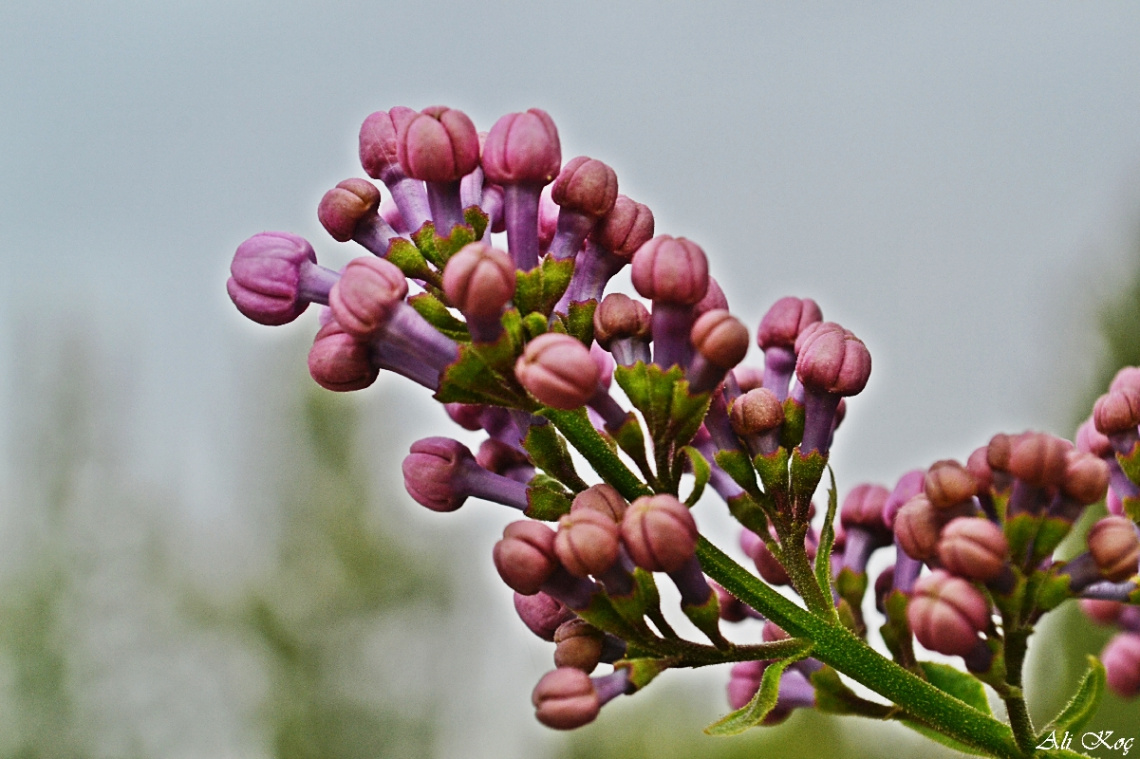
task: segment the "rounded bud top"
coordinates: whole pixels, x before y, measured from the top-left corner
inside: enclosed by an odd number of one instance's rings
[[[599,380],[598,369],[586,347],[574,337],[559,333],[544,333],[527,344],[523,354],[516,362],[515,373],[521,385],[541,403],[557,409],[570,410],[583,406],[597,392]]]
[[[1058,487],[1063,481],[1066,469],[1066,453],[1072,449],[1072,444],[1057,437],[1043,433],[1035,433],[1029,432],[1011,439],[1007,471],[1015,477],[1031,485],[1042,487]]]
[[[741,391],[745,392],[762,387],[763,383],[764,373],[762,369],[752,366],[737,366],[732,373]]]
[[[1140,694],[1140,635],[1133,632],[1119,633],[1111,639],[1103,651],[1100,658],[1105,667],[1108,685],[1115,693],[1124,698],[1131,698]]]
[[[953,574],[975,581],[986,582],[999,578],[1005,568],[1009,549],[1008,542],[1001,528],[987,519],[974,517],[959,517],[952,520],[943,528],[937,548],[937,554],[944,567]]]
[[[690,335],[694,349],[712,365],[724,369],[730,369],[740,363],[746,355],[749,345],[749,337],[747,329],[743,323],[724,309],[715,309],[704,312],[694,323]]]
[[[708,272],[707,257],[701,248],[690,240],[660,234],[641,246],[633,256],[631,274],[634,287],[643,297],[667,303],[682,305],[695,305],[705,296],[708,286]]]
[[[473,455],[468,448],[458,441],[443,437],[429,437],[413,443],[401,466],[407,492],[421,505],[438,512],[449,512],[461,508],[468,495],[454,486],[454,479],[465,465],[476,466]]]
[[[771,390],[762,387],[748,391],[734,400],[729,408],[729,417],[732,428],[740,436],[760,435],[777,428],[784,422],[784,409],[775,394]]]
[[[925,561],[935,557],[938,543],[941,523],[936,510],[924,493],[911,498],[899,509],[894,518],[893,528],[899,547],[913,559]]]
[[[543,724],[553,729],[566,730],[578,728],[593,721],[600,711],[600,699],[589,676],[582,670],[570,667],[561,667],[543,676],[532,693],[532,702],[536,709],[536,717]]]
[[[395,107],[387,111],[378,111],[366,118],[362,125],[359,136],[359,154],[362,167],[370,177],[381,180],[392,179],[392,173],[403,175],[400,165],[397,144],[397,134],[400,128],[417,115],[413,109],[402,107]]]
[[[1014,437],[1003,433],[998,433],[992,437],[987,447],[986,460],[991,470],[1001,472],[1009,472],[1009,465]]]
[[[353,238],[357,226],[364,218],[376,214],[380,203],[380,192],[370,181],[357,178],[350,178],[339,183],[332,189],[325,193],[318,207],[318,220],[333,238],[340,242],[346,242]]]
[[[593,240],[618,257],[628,261],[638,249],[653,237],[654,229],[654,218],[651,210],[646,205],[638,203],[623,195],[618,195],[611,211],[602,218],[591,234]]]
[[[407,279],[400,269],[387,260],[374,257],[360,257],[349,262],[337,283],[333,285],[329,295],[329,307],[334,318],[346,332],[361,340],[367,340],[373,337],[387,324],[398,305],[402,303],[408,292]]]
[[[871,356],[864,343],[847,330],[832,322],[822,322],[809,333],[802,333],[797,345],[796,375],[805,388],[812,391],[844,396],[856,395],[865,388],[871,371]]]
[[[532,520],[520,520],[507,525],[503,533],[503,538],[494,545],[493,558],[496,568],[504,582],[515,591],[523,595],[535,595],[560,566],[554,549],[555,533],[551,528],[540,522]]]
[[[1109,391],[1122,390],[1129,388],[1140,390],[1140,367],[1126,366],[1118,370],[1110,384]]]
[[[919,578],[915,585],[914,592],[907,609],[907,617],[916,638],[927,649],[951,656],[965,656],[971,653],[979,642],[978,634],[988,628],[990,612],[985,597],[969,582],[940,570],[935,570],[930,574]]]
[[[1106,462],[1095,455],[1075,450],[1071,450],[1066,453],[1066,468],[1061,488],[1065,495],[1076,500],[1079,504],[1087,506],[1098,502],[1105,498],[1109,482],[1109,468]]]
[[[590,487],[576,495],[571,506],[571,513],[581,510],[592,510],[601,513],[609,518],[616,524],[621,523],[629,504],[612,485],[602,483]]]
[[[1098,568],[1102,577],[1112,582],[1122,582],[1136,575],[1140,568],[1140,538],[1137,534],[1137,528],[1131,520],[1122,516],[1107,516],[1098,521],[1090,528],[1087,539],[1090,553]]]
[[[398,126],[397,147],[400,164],[408,176],[425,181],[442,183],[458,181],[479,166],[479,140],[477,130],[468,116],[461,111],[443,106],[431,106]]]
[[[601,512],[587,508],[574,511],[561,517],[555,541],[555,550],[564,568],[573,575],[580,577],[605,573],[616,561],[621,547],[619,526],[609,516]]]
[[[901,476],[884,505],[884,519],[887,525],[893,529],[895,517],[900,508],[912,497],[923,492],[925,477],[925,469],[914,469]]]
[[[443,289],[448,300],[465,315],[479,319],[497,318],[504,307],[514,295],[516,283],[516,270],[508,254],[482,242],[475,242],[467,245],[452,256],[445,266],[443,277]]]
[[[708,287],[705,296],[694,307],[694,313],[699,315],[715,309],[719,309],[728,310],[728,305],[727,298],[715,278],[710,276],[708,280]]]
[[[286,232],[265,232],[249,238],[238,246],[231,264],[231,276],[227,282],[227,291],[238,310],[248,318],[263,325],[276,326],[293,321],[306,309],[308,302],[297,297],[301,278],[300,268],[305,262],[316,263],[316,255],[312,247],[304,238]]]
[[[1077,450],[1089,453],[1102,458],[1110,457],[1114,455],[1112,444],[1108,437],[1096,429],[1093,419],[1091,417],[1078,427],[1075,442]]]
[[[890,532],[884,520],[884,508],[891,493],[883,485],[864,483],[857,486],[850,491],[844,500],[840,513],[841,524],[846,528],[859,527],[872,532]]]
[[[552,186],[552,198],[555,203],[564,208],[597,218],[604,216],[613,209],[617,198],[618,185],[616,175],[612,168],[600,161],[583,156],[579,156],[570,160],[562,169]]]
[[[1116,624],[1119,620],[1125,604],[1117,601],[1093,599],[1086,599],[1079,600],[1079,606],[1083,613],[1098,625],[1107,626]]]
[[[1097,431],[1108,436],[1128,432],[1134,432],[1140,424],[1140,388],[1125,385],[1098,398],[1094,405],[1093,418]]]
[[[667,493],[651,496],[644,496],[635,500],[625,514],[621,527],[622,540],[635,564],[649,571],[673,572],[681,569],[694,555],[699,534],[694,520],[688,508],[675,497]]]
[[[524,595],[517,592],[513,593],[515,610],[526,626],[537,636],[548,641],[553,641],[556,629],[568,620],[573,619],[576,615],[563,604],[542,591],[532,595]]]
[[[924,491],[933,506],[940,510],[949,509],[975,496],[979,491],[978,481],[970,471],[956,460],[942,460],[933,464],[926,473],[924,480]]]
[[[540,109],[531,109],[524,113],[514,113],[503,116],[495,123],[488,134],[483,147],[483,169],[488,182],[502,185],[527,184],[549,184],[559,173],[561,162],[560,142],[556,126],[548,114]]]
[[[650,336],[651,320],[649,312],[643,304],[622,293],[612,293],[605,296],[594,312],[595,340],[607,350],[614,339],[632,338],[646,339]]]
[[[480,467],[496,474],[504,474],[510,470],[518,467],[530,465],[530,461],[524,452],[515,447],[495,438],[486,438],[480,445],[476,455],[476,461]]]
[[[801,332],[810,324],[822,321],[822,312],[813,299],[802,299],[790,296],[780,299],[769,309],[761,321],[757,335],[758,346],[765,350],[770,347],[777,347],[793,348]]]
[[[993,486],[994,475],[987,458],[988,453],[986,445],[974,450],[967,459],[966,468],[978,484],[978,494],[982,494]]]
[[[556,647],[554,654],[555,667],[573,667],[588,674],[595,669],[600,660],[605,639],[604,633],[581,618],[574,618],[561,625],[555,633],[554,640]]]
[[[347,392],[362,389],[371,385],[378,378],[379,370],[370,359],[369,348],[344,332],[336,322],[329,322],[318,330],[308,356],[308,365],[311,377],[322,387],[335,392]]]

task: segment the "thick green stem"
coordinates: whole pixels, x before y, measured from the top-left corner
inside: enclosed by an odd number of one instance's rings
[[[543,407],[539,413],[551,420],[567,439],[583,456],[596,472],[608,483],[616,488],[624,498],[631,501],[641,496],[652,495],[652,491],[626,466],[592,425],[584,411],[566,411]]]
[[[1035,732],[1025,699],[1022,684],[1022,672],[1031,630],[1020,627],[1006,632],[1004,640],[1004,655],[1006,666],[1006,683],[1010,686],[1008,691],[1002,694],[1015,738],[1024,751],[1031,752],[1036,745]]]
[[[829,597],[825,597],[815,575],[804,547],[804,535],[802,529],[793,529],[787,539],[782,542],[783,563],[794,589],[804,600],[809,610],[818,616],[830,619],[834,618],[834,605]]]

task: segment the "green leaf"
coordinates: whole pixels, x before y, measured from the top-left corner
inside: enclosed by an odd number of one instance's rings
[[[522,327],[527,341],[532,340],[540,335],[550,331],[550,325],[544,315],[536,312],[532,312],[526,314],[522,319]]]
[[[1124,514],[1135,523],[1140,524],[1140,497],[1136,498],[1130,498],[1126,497],[1122,499]]]
[[[789,456],[788,449],[782,447],[769,454],[759,454],[751,461],[766,491],[771,494],[788,492],[789,486],[789,468],[788,464]]]
[[[477,206],[472,205],[464,209],[463,214],[466,225],[472,228],[473,237],[477,240],[482,239],[489,223],[489,217]]]
[[[533,519],[544,521],[556,521],[565,514],[569,513],[572,503],[571,494],[556,480],[544,474],[538,473],[528,483],[527,499],[529,504],[524,514]]]
[[[437,249],[436,242],[439,238],[435,231],[434,222],[428,221],[423,224],[420,229],[411,234],[412,241],[425,259],[430,262],[438,269],[442,270],[446,261],[442,256],[441,252]]]
[[[635,690],[641,690],[659,674],[669,668],[669,662],[656,658],[637,658],[624,660],[615,664],[615,669],[626,669],[629,673],[629,681]]]
[[[594,339],[594,326],[593,317],[598,304],[597,299],[591,299],[583,302],[574,302],[569,305],[568,312],[565,321],[567,332],[585,344],[590,345]]]
[[[423,255],[415,245],[403,238],[397,238],[390,243],[386,259],[395,265],[408,277],[427,281],[437,286],[441,286],[441,280],[439,274],[429,266]]]
[[[760,492],[756,479],[756,472],[747,454],[741,451],[719,450],[714,457],[717,464],[743,489],[748,493],[758,496]]]
[[[991,756],[990,753],[961,742],[943,734],[923,724],[907,719],[899,719],[900,722],[916,732],[940,744],[962,753],[977,756]]]
[[[1070,586],[1069,577],[1063,574],[1055,573],[1042,579],[1036,589],[1036,594],[1034,600],[1034,607],[1040,611],[1052,610],[1073,596]]]
[[[1096,657],[1088,656],[1089,667],[1082,679],[1074,696],[1048,727],[1045,732],[1079,732],[1095,714],[1105,693],[1106,677],[1105,667]]]
[[[580,492],[588,487],[577,473],[565,441],[552,423],[542,423],[531,424],[523,444],[534,465],[565,485],[575,492]]]
[[[690,446],[686,446],[682,450],[687,455],[690,462],[695,480],[693,491],[685,501],[685,504],[691,508],[698,502],[711,476],[711,468],[708,462],[698,450]]]
[[[470,342],[470,336],[465,322],[455,317],[448,309],[444,303],[431,293],[425,292],[412,296],[407,302],[427,321],[443,334],[457,341]]]
[[[650,436],[655,444],[672,443],[681,447],[690,441],[702,422],[707,411],[710,395],[706,393],[691,395],[682,370],[675,365],[665,372],[655,365],[639,362],[629,367],[616,367],[614,375],[615,379],[635,407],[645,418]]]
[[[815,689],[815,705],[821,712],[844,715],[855,715],[878,719],[888,718],[897,707],[875,703],[860,697],[845,684],[833,668],[826,666],[812,674],[810,680]]]
[[[803,404],[797,402],[790,396],[783,404],[784,408],[785,420],[780,429],[780,446],[790,451],[796,447],[802,442],[805,420],[805,409]]]
[[[516,275],[516,289],[514,297],[514,305],[524,314],[536,312],[548,317],[568,286],[574,270],[574,259],[557,260],[548,255],[544,257],[539,266],[528,272],[519,271]]]
[[[780,679],[785,669],[796,661],[807,656],[811,648],[810,642],[804,641],[801,651],[795,655],[771,662],[764,671],[759,689],[750,702],[746,705],[705,728],[705,733],[714,736],[726,737],[737,735],[753,727],[760,726],[777,703]]]
[[[440,388],[434,398],[441,403],[478,403],[526,409],[534,405],[514,380],[513,369],[518,350],[510,332],[506,332],[497,342],[489,344],[478,344],[464,343],[459,345],[459,359],[446,368],[441,378]]]
[[[798,448],[792,452],[789,471],[792,497],[794,503],[799,503],[800,499],[810,500],[817,488],[827,463],[827,457],[814,450],[804,456]]]
[[[651,476],[646,451],[645,437],[638,418],[630,412],[621,427],[615,432],[610,431],[619,448],[632,458],[644,476]]]
[[[833,472],[829,466],[830,486],[828,493],[828,508],[822,525],[822,529],[814,567],[816,580],[825,596],[830,597],[832,592],[831,579],[831,550],[835,539],[834,523],[837,507],[837,491]]]
[[[928,680],[934,686],[966,703],[986,715],[993,715],[983,685],[976,677],[949,665],[932,662],[921,662],[920,665]]]

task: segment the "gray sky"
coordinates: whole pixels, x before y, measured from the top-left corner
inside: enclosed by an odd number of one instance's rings
[[[854,402],[834,455],[842,491],[863,477],[885,480],[944,456],[962,457],[995,432],[1060,424],[1070,411],[1048,406],[1081,376],[1064,358],[1084,334],[1070,314],[1082,297],[1111,285],[1140,200],[1140,3],[801,4],[326,2],[47,2],[0,5],[0,384],[0,429],[8,429],[19,408],[17,346],[73,322],[116,362],[109,371],[127,399],[129,457],[141,477],[179,483],[192,509],[231,509],[241,367],[247,356],[312,335],[315,317],[275,332],[244,323],[223,293],[229,259],[240,240],[268,228],[309,236],[323,261],[336,267],[359,252],[332,242],[316,224],[315,203],[338,180],[362,174],[355,157],[358,124],[373,110],[444,103],[463,109],[485,130],[504,112],[542,106],[560,126],[565,157],[588,153],[614,166],[622,191],[654,208],[659,232],[690,236],[704,247],[733,307],[753,328],[769,303],[786,294],[816,297],[826,314],[864,337],[875,360],[869,390]],[[416,390],[392,390],[394,405],[412,409],[391,426],[396,443],[451,430]]]

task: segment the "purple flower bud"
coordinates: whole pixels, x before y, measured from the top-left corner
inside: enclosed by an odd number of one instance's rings
[[[621,527],[622,540],[635,564],[651,572],[675,572],[685,566],[694,555],[699,534],[694,520],[688,508],[675,497],[667,493],[651,496],[644,496],[635,500],[625,514]]]
[[[479,140],[477,131],[469,117],[461,111],[443,106],[431,106],[398,125],[396,143],[400,165],[408,176],[427,182],[442,183],[457,182],[479,165]]]
[[[935,557],[942,522],[937,511],[925,495],[920,494],[913,497],[900,508],[895,517],[893,527],[897,543],[904,553],[914,559],[925,561]]]
[[[494,342],[502,332],[500,317],[503,309],[514,295],[516,283],[516,271],[508,254],[476,241],[459,250],[447,263],[443,275],[443,289],[449,301],[467,317],[473,339],[480,342]]]
[[[353,238],[358,224],[371,215],[376,215],[380,202],[380,193],[372,183],[364,179],[350,178],[339,183],[332,189],[325,193],[318,207],[318,220],[333,238],[340,242],[347,242]]]
[[[555,633],[554,640],[556,647],[554,654],[554,663],[557,668],[572,667],[588,674],[594,670],[601,659],[605,640],[605,634],[579,617],[566,621]]]
[[[550,252],[555,258],[562,259],[571,258],[577,254],[587,236],[601,218],[613,208],[617,195],[617,176],[610,167],[600,161],[581,156],[570,160],[562,169],[552,186],[551,198],[560,208],[557,224],[557,230],[550,246]]]
[[[561,517],[554,546],[557,555],[564,568],[573,575],[580,577],[603,574],[616,563],[621,546],[620,530],[617,523],[607,515],[589,508],[580,508]]]
[[[408,293],[407,279],[398,267],[386,260],[372,257],[361,257],[349,262],[339,280],[330,292],[329,303],[333,316],[346,332],[361,340],[369,340],[384,328]]]
[[[1119,369],[1110,384],[1109,391],[1124,390],[1130,388],[1140,389],[1140,367],[1125,366]]]
[[[631,259],[636,251],[653,237],[654,229],[654,218],[652,212],[647,206],[636,202],[623,195],[618,195],[611,211],[605,215],[590,235],[598,244],[618,257],[627,261]]]
[[[794,348],[796,341],[800,334],[808,325],[822,321],[822,312],[813,299],[802,299],[789,296],[780,299],[770,308],[761,321],[757,335],[757,342],[762,351],[772,347]]]
[[[595,338],[601,346],[611,351],[616,350],[627,355],[615,356],[622,365],[632,364],[639,358],[635,343],[644,351],[643,359],[648,359],[648,352],[645,347],[650,334],[651,317],[644,305],[622,293],[611,293],[601,301],[594,313]]]
[[[1094,504],[1105,498],[1109,481],[1109,466],[1104,460],[1090,453],[1071,450],[1066,453],[1066,469],[1061,487],[1062,492],[1082,506]]]
[[[813,329],[800,335],[796,349],[797,354],[796,375],[807,391],[846,396],[858,394],[866,386],[871,370],[871,357],[864,344],[848,330],[832,322],[821,322]]]
[[[1137,528],[1128,518],[1121,516],[1108,516],[1098,521],[1090,528],[1087,539],[1090,553],[1100,572],[1101,577],[1111,582],[1121,582],[1137,574],[1140,563],[1140,538],[1137,534]]]
[[[522,510],[528,507],[526,485],[488,471],[480,467],[467,447],[455,440],[441,437],[431,437],[413,443],[409,454],[404,460],[402,467],[406,491],[420,504],[434,511],[443,512],[453,511],[461,507],[468,497],[478,497]]]
[[[591,510],[603,514],[616,524],[620,524],[628,508],[629,504],[612,485],[603,483],[589,487],[576,495],[572,502],[571,513],[583,510]]]
[[[231,266],[231,276],[227,282],[227,290],[234,304],[243,315],[260,324],[275,326],[293,321],[305,310],[309,302],[327,303],[328,293],[336,279],[336,273],[317,265],[315,252],[307,241],[298,236],[282,232],[264,232],[248,239],[237,248]]]
[[[382,111],[371,114],[364,122],[359,133],[359,153],[362,166],[370,177],[381,180],[388,187],[399,210],[404,226],[410,231],[418,230],[429,217],[427,198],[422,183],[407,176],[400,164],[397,137],[399,130],[418,115],[413,109],[402,107],[395,107],[386,112]],[[391,224],[395,229],[401,229],[401,224]]]
[[[954,460],[942,460],[931,465],[924,478],[924,491],[933,506],[939,510],[950,509],[971,498],[977,494],[979,487],[977,480],[963,465]]]
[[[557,409],[571,410],[585,405],[598,390],[599,377],[597,367],[585,346],[573,337],[559,333],[545,333],[528,343],[523,354],[515,364],[515,373],[521,385],[541,403]]]
[[[1113,456],[1112,444],[1108,437],[1097,430],[1093,419],[1091,417],[1079,426],[1076,437],[1076,446],[1078,450],[1089,453],[1101,458]]]
[[[308,365],[311,376],[322,388],[338,392],[347,392],[362,389],[371,385],[378,378],[379,368],[371,361],[368,347],[343,331],[339,324],[331,322],[322,327],[316,335],[308,356]]]
[[[1140,635],[1133,633],[1121,633],[1112,638],[1106,646],[1101,655],[1102,662],[1105,666],[1108,686],[1118,695],[1124,698],[1132,698],[1140,694]]]
[[[548,727],[561,730],[575,729],[591,722],[597,717],[601,707],[599,696],[588,674],[579,669],[563,667],[548,673],[539,681],[532,694],[532,702],[535,706],[537,719]]]
[[[487,136],[483,150],[483,166],[488,182],[505,186],[523,183],[543,185],[549,184],[558,175],[561,164],[561,151],[557,128],[547,113],[539,109],[531,109],[524,113],[514,113],[503,116],[493,126]]]
[[[537,636],[548,641],[553,641],[555,632],[563,623],[575,618],[575,614],[563,604],[542,591],[532,595],[525,595],[514,592],[514,606],[517,613],[526,626]]]
[[[996,580],[1006,571],[1009,552],[1009,545],[1002,528],[987,519],[971,517],[959,517],[950,521],[942,530],[937,547],[937,554],[940,561],[947,570],[955,575],[983,583]]]
[[[554,548],[555,534],[551,528],[539,522],[531,520],[511,522],[504,530],[502,539],[496,543],[493,552],[495,566],[504,582],[515,591],[524,595],[532,595],[538,592],[560,567]]]
[[[790,582],[790,578],[785,567],[773,553],[769,547],[757,537],[755,541],[750,541],[750,556],[758,573],[763,580],[773,586],[787,586]]]
[[[749,336],[745,325],[724,309],[712,309],[701,314],[694,323],[690,335],[690,340],[697,354],[689,368],[688,373],[693,392],[708,392],[723,381],[728,371],[742,361],[749,347]]]
[[[663,235],[659,235],[640,247],[633,256],[631,274],[634,287],[642,296],[653,300],[655,309],[658,302],[679,305],[695,305],[705,296],[708,286],[708,274],[707,257],[701,248],[690,240]]]
[[[915,469],[906,473],[899,479],[883,507],[883,516],[887,526],[893,529],[895,517],[902,506],[912,497],[923,492],[925,476],[925,470]]]
[[[739,436],[746,437],[763,434],[779,428],[784,423],[784,409],[773,392],[765,388],[758,388],[745,393],[733,401],[729,411],[730,421],[733,429]]]
[[[881,485],[861,484],[850,491],[844,500],[840,514],[840,526],[847,532],[845,545],[843,549],[843,566],[858,572],[864,572],[870,555],[876,550],[890,544],[893,539],[893,533],[884,520],[884,507],[890,495],[889,491]]]
[[[988,628],[990,612],[985,597],[969,582],[940,570],[935,571],[919,579],[907,608],[907,618],[916,639],[929,650],[952,656],[969,656],[980,642],[977,635]]]
[[[482,442],[476,454],[476,461],[480,467],[496,474],[511,476],[512,471],[521,469],[526,476],[522,479],[527,482],[533,474],[533,469],[525,452],[509,444],[497,439],[489,438]]]

